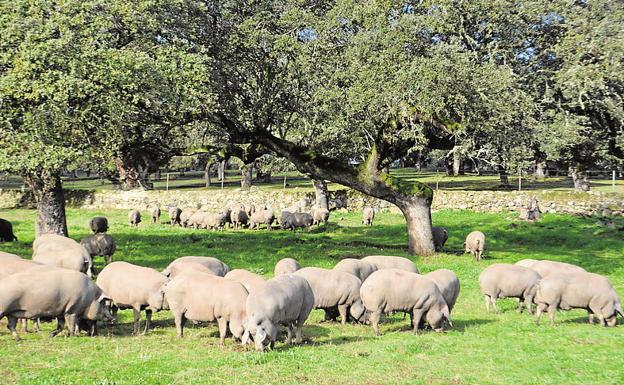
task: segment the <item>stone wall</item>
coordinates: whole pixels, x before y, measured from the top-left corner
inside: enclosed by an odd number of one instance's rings
[[[168,206],[189,207],[200,207],[209,211],[216,211],[238,202],[270,207],[277,209],[296,205],[308,209],[314,202],[314,193],[307,190],[292,189],[284,190],[264,190],[253,187],[250,191],[230,190],[200,190],[186,191],[182,190],[160,191],[101,191],[71,190],[66,192],[68,206],[96,209],[128,209],[135,208],[143,210],[153,204],[159,204],[163,209]],[[543,212],[577,214],[624,215],[624,196],[619,194],[595,192],[581,193],[562,191],[528,191],[524,192],[486,191],[437,191],[434,195],[433,210],[456,209],[493,212],[514,211],[527,204],[532,197],[536,197]],[[361,210],[363,206],[372,205],[382,210],[398,211],[395,207],[386,202],[369,197],[352,190],[338,190],[330,193],[330,206],[338,209]],[[26,192],[0,190],[0,208],[32,206],[32,200]]]

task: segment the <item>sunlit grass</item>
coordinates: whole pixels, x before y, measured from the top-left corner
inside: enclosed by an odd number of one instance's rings
[[[624,225],[620,219],[614,229],[595,226],[595,220],[567,216],[545,215],[543,221],[533,224],[516,222],[514,214],[490,214],[465,211],[441,211],[434,214],[434,223],[449,228],[450,237],[443,254],[414,260],[423,272],[445,267],[454,270],[461,279],[462,290],[453,314],[454,329],[442,334],[427,332],[415,336],[408,329],[408,321],[396,314],[382,325],[382,337],[375,337],[368,326],[321,323],[322,313],[315,310],[305,326],[306,344],[290,347],[278,342],[276,351],[259,354],[228,339],[225,347],[218,346],[216,325],[189,326],[185,339],[177,339],[169,311],[158,313],[156,329],[145,336],[131,337],[131,311],[121,311],[120,325],[108,330],[101,328],[101,337],[49,338],[52,324],[44,324],[46,332],[23,334],[23,342],[15,343],[4,326],[0,330],[0,383],[41,384],[183,384],[229,383],[246,384],[389,384],[624,384],[624,327],[604,328],[588,325],[584,311],[561,312],[557,317],[557,326],[535,326],[532,316],[515,313],[516,301],[501,301],[502,314],[486,314],[476,280],[484,267],[494,262],[513,262],[525,258],[549,258],[578,264],[592,271],[607,275],[620,294],[624,294],[624,240],[617,228]],[[111,224],[110,233],[119,242],[116,259],[161,269],[176,257],[186,255],[209,255],[218,257],[234,268],[247,268],[271,278],[275,261],[285,257],[297,258],[304,266],[332,267],[341,257],[382,254],[406,256],[406,237],[403,217],[396,214],[380,213],[373,228],[360,226],[360,213],[333,213],[328,227],[306,232],[229,231],[221,232],[172,228],[164,223],[155,225],[143,223],[137,229],[127,226],[126,211],[93,211],[70,209],[67,214],[71,237],[79,239],[88,234],[87,223],[93,215],[107,215]],[[35,212],[27,210],[0,211],[0,217],[13,221],[20,242],[0,245],[1,250],[30,257]],[[487,258],[478,264],[461,252],[464,237],[477,228],[487,235]]]

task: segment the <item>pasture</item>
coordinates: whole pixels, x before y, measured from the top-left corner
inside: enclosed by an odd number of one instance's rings
[[[461,293],[452,314],[454,328],[443,333],[428,331],[414,336],[402,315],[389,316],[381,326],[382,336],[375,337],[370,326],[322,322],[322,311],[313,311],[304,328],[305,344],[289,347],[278,341],[275,350],[256,354],[252,345],[244,347],[228,339],[223,347],[219,345],[216,324],[188,325],[184,339],[177,339],[170,313],[166,311],[155,314],[155,329],[144,336],[132,336],[132,311],[120,311],[119,324],[109,329],[100,327],[100,337],[50,338],[52,323],[46,323],[41,333],[21,333],[23,341],[15,343],[2,320],[0,330],[0,384],[202,384],[225,383],[248,384],[568,384],[624,384],[624,327],[608,328],[587,324],[586,311],[559,312],[555,326],[550,326],[544,317],[539,328],[531,315],[517,313],[515,300],[500,300],[501,314],[487,314],[478,287],[478,275],[488,264],[529,258],[558,260],[580,265],[590,271],[608,276],[620,296],[624,296],[624,233],[618,230],[624,223],[619,219],[614,229],[596,226],[595,219],[546,214],[541,222],[533,224],[516,222],[514,214],[441,211],[433,214],[433,224],[448,227],[450,236],[443,253],[431,257],[414,259],[422,273],[445,267],[455,271],[461,281]],[[151,225],[145,212],[143,223],[136,229],[127,225],[127,211],[96,211],[67,209],[70,236],[76,240],[88,235],[88,220],[95,215],[107,215],[111,226],[109,232],[118,242],[114,259],[162,269],[177,256],[202,255],[218,257],[232,268],[245,268],[271,278],[275,262],[284,257],[294,257],[304,266],[332,267],[341,258],[379,254],[406,256],[406,233],[402,215],[379,213],[373,228],[365,228],[360,223],[361,213],[332,213],[328,227],[305,232],[229,230],[218,232],[169,227],[165,213],[160,224]],[[19,242],[0,244],[0,250],[30,257],[36,212],[29,210],[5,210],[0,216],[13,222]],[[487,235],[486,259],[477,263],[461,251],[465,235],[476,228]],[[102,269],[102,258],[97,258],[96,267]]]

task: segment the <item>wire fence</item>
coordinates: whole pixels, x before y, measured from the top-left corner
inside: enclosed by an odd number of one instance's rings
[[[537,178],[531,170],[519,170],[502,177],[496,170],[469,171],[456,176],[448,175],[446,169],[429,169],[401,168],[389,170],[392,176],[408,181],[417,181],[425,183],[436,190],[498,190],[502,191],[519,190],[574,190],[574,181],[569,171],[561,169],[548,169],[542,178]],[[241,171],[233,169],[225,170],[225,177],[221,179],[212,174],[209,179],[203,171],[163,171],[149,175],[147,188],[158,190],[215,189],[235,189],[241,187]],[[295,172],[288,172],[259,177],[255,175],[251,182],[252,186],[275,189],[312,188],[311,180],[306,176]],[[617,170],[606,170],[589,170],[585,171],[590,189],[594,191],[624,193],[624,174]],[[102,190],[119,188],[110,181],[100,176],[83,172],[63,174],[63,188],[77,190]],[[14,175],[0,173],[0,189],[24,191],[28,189],[21,177]]]

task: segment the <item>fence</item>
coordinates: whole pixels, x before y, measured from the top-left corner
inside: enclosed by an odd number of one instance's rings
[[[550,169],[544,179],[538,180],[527,169],[507,174],[508,185],[502,185],[499,173],[493,170],[486,170],[479,173],[469,172],[455,177],[447,175],[446,170],[440,169],[429,169],[417,170],[413,168],[404,168],[390,170],[392,176],[403,179],[423,182],[436,190],[496,191],[523,190],[574,190],[574,183],[568,171]],[[237,170],[226,170],[225,178],[221,180],[213,176],[208,187],[204,171],[164,172],[150,175],[151,188],[158,190],[193,189],[234,189],[240,187],[241,173]],[[586,170],[591,190],[624,193],[624,174],[613,170]],[[312,185],[308,177],[295,172],[273,174],[270,181],[263,178],[252,180],[252,184],[264,188],[279,189],[300,188],[311,189]],[[80,172],[75,175],[65,175],[62,180],[66,189],[86,190],[99,190],[114,189],[114,185],[109,181],[96,176],[91,176]],[[0,174],[0,189],[19,190],[27,189],[20,176]]]

